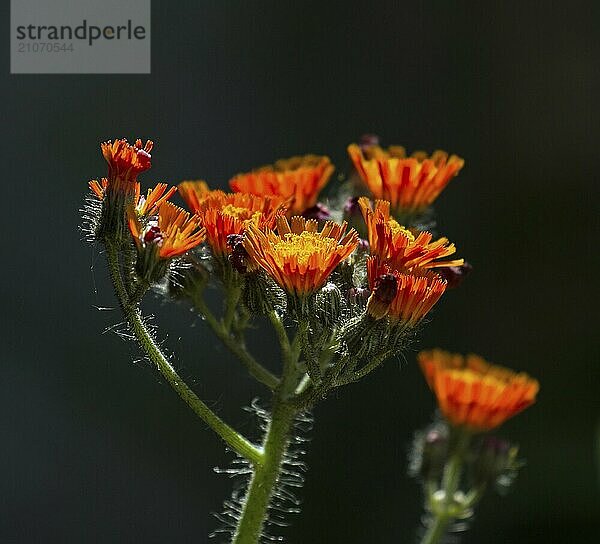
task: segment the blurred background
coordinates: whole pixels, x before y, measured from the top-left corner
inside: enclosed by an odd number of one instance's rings
[[[599,182],[597,174],[600,4],[593,2],[274,2],[152,2],[152,75],[9,75],[8,50],[1,59],[3,185],[2,228],[2,369],[0,381],[0,542],[204,542],[219,523],[211,516],[230,495],[231,481],[211,469],[228,466],[231,456],[129,344],[109,330],[120,321],[100,251],[81,242],[79,211],[89,180],[106,172],[98,142],[115,137],[154,139],[153,168],[142,178],[144,182],[204,178],[214,186],[224,186],[231,175],[282,157],[308,152],[329,154],[340,173],[350,172],[344,147],[367,131],[379,134],[385,144],[402,144],[411,149],[445,149],[466,158],[466,167],[436,202],[439,228],[475,268],[468,281],[441,301],[415,350],[437,346],[462,352],[475,351],[498,363],[529,372],[542,382],[539,403],[501,428],[500,434],[518,442],[527,463],[509,497],[486,496],[464,543],[555,543],[591,541],[598,532],[598,358],[596,266]],[[316,408],[302,512],[283,533],[288,543],[412,543],[422,510],[420,488],[406,474],[406,455],[413,431],[429,423],[435,403],[410,353],[404,362],[392,361],[360,383],[343,389]],[[184,305],[164,305],[157,299],[146,306],[161,328],[160,335],[199,395],[226,419],[256,438],[256,421],[240,407],[265,394]],[[275,357],[272,339],[262,333],[254,347]],[[0,9],[8,22],[8,2]]]

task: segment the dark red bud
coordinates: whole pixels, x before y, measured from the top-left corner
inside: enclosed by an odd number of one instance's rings
[[[398,285],[398,279],[392,274],[384,274],[376,278],[373,291],[373,296],[383,303],[389,305],[394,299],[397,293]]]
[[[163,235],[158,226],[150,226],[143,236],[143,241],[148,244],[151,243],[160,243],[163,239]]]
[[[318,221],[326,221],[331,219],[330,211],[323,203],[318,203],[313,206],[305,210],[302,214],[305,219],[314,219]]]
[[[441,267],[436,270],[441,277],[447,281],[447,288],[450,289],[458,287],[468,275],[469,275],[473,268],[469,263],[465,262],[463,265],[459,266]]]
[[[343,210],[346,215],[350,216],[359,215],[360,213],[360,208],[358,203],[359,197],[350,197],[345,202]]]
[[[364,149],[373,146],[380,146],[380,136],[373,134],[363,134],[359,140],[359,146],[364,152]]]
[[[235,234],[230,234],[227,238],[227,243],[231,250],[228,259],[232,267],[241,274],[247,273],[248,269],[248,260],[249,256],[243,245],[243,235]]]

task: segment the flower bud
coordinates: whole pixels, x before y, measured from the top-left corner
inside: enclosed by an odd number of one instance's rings
[[[318,201],[315,205],[305,210],[301,215],[306,219],[313,219],[319,221],[326,221],[331,219],[331,214],[329,208],[323,204]]]
[[[465,262],[460,266],[440,267],[435,270],[447,283],[447,289],[457,288],[471,272],[473,268],[468,262]]]
[[[203,291],[207,284],[210,278],[210,272],[202,262],[195,255],[191,254],[185,256],[181,261],[176,274],[170,275],[168,287],[170,295],[177,298],[184,298],[188,297],[192,299]]]
[[[350,304],[354,306],[355,305],[363,309],[366,305],[370,295],[369,289],[360,287],[353,287],[348,290],[347,294],[347,298]]]
[[[256,270],[256,265],[252,263],[251,259],[243,244],[244,235],[236,234],[231,234],[227,236],[227,244],[232,250],[228,257],[229,262],[231,265],[238,273],[243,274]]]
[[[317,316],[323,327],[328,327],[338,322],[342,313],[342,307],[341,294],[339,288],[333,283],[329,282],[323,287],[317,295],[317,299],[316,303],[317,309]]]
[[[491,484],[495,484],[501,488],[508,488],[516,476],[519,467],[519,463],[517,459],[518,450],[518,446],[514,445],[507,441],[494,436],[485,436],[479,443],[474,446],[472,451],[473,459],[470,468],[470,474],[473,487],[483,487]]]
[[[398,288],[398,279],[392,274],[383,274],[376,278],[372,292],[367,304],[367,311],[373,318],[377,320],[381,319],[387,315],[390,305],[396,296]]]
[[[244,283],[242,293],[242,299],[243,303],[252,314],[259,315],[266,315],[273,310],[281,307],[285,305],[285,296],[282,290],[265,274],[262,271],[258,270],[244,275]]]
[[[440,421],[431,425],[423,431],[417,432],[413,443],[413,447],[410,454],[409,472],[411,476],[420,478],[426,481],[433,481],[437,480],[441,477],[448,457],[449,445],[449,429],[445,422]]]

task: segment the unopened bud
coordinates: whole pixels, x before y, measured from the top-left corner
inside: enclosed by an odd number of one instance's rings
[[[254,265],[247,251],[243,245],[243,235],[237,234],[230,234],[227,238],[227,244],[232,250],[228,257],[229,262],[231,265],[238,273],[243,274],[256,270],[256,265]]]
[[[437,268],[437,272],[447,283],[447,289],[457,288],[469,274],[473,268],[468,262],[464,262],[464,264],[460,266],[441,267]]]
[[[363,151],[367,148],[374,146],[380,146],[380,137],[375,134],[366,134],[362,135],[359,139],[359,146]]]
[[[305,210],[301,215],[306,219],[313,219],[319,221],[326,221],[331,219],[331,214],[329,208],[323,204],[318,201],[315,205]]]
[[[430,481],[439,479],[443,472],[448,457],[449,445],[449,430],[447,424],[443,422],[436,422],[424,430],[416,433],[413,443],[413,448],[410,454],[410,461],[409,472],[414,477],[419,477],[426,481]]]
[[[392,274],[384,274],[376,278],[372,292],[367,304],[367,311],[374,319],[379,320],[386,316],[389,310],[390,305],[396,296],[398,287],[398,279]]]
[[[349,288],[347,296],[348,300],[351,305],[356,305],[360,307],[364,307],[366,305],[370,295],[369,289],[358,287],[354,287],[350,289]]]
[[[317,295],[317,317],[325,327],[333,324],[339,321],[342,313],[341,298],[341,294],[339,289],[335,284],[330,282],[323,287]]]
[[[253,272],[246,274],[242,294],[242,300],[247,309],[253,314],[258,315],[266,315],[276,308],[285,304],[285,297],[283,291],[269,278],[260,269]]]
[[[471,467],[471,475],[473,486],[478,487],[495,483],[500,485],[500,487],[508,487],[513,480],[519,467],[517,459],[518,447],[507,441],[494,436],[485,436],[480,443],[475,445],[472,452],[474,457]]]

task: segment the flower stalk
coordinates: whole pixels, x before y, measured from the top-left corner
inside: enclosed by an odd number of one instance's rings
[[[260,539],[265,522],[268,517],[268,508],[281,471],[290,437],[291,430],[297,412],[288,404],[280,400],[276,400],[273,409],[271,418],[263,444],[263,461],[259,464],[255,465],[253,475],[248,489],[240,519],[231,544],[257,544]]]
[[[181,378],[161,350],[145,326],[138,306],[130,300],[123,281],[117,248],[109,242],[106,242],[106,253],[110,274],[120,306],[131,329],[142,350],[156,366],[166,380],[182,399],[230,448],[255,465],[260,464],[263,458],[261,450],[224,422],[193,392]]]
[[[471,436],[470,432],[460,429],[454,429],[456,439],[454,450],[444,469],[440,490],[435,491],[430,487],[428,501],[433,518],[420,544],[437,544],[445,534],[449,525],[456,519],[462,516],[469,507],[462,501],[456,501],[456,494],[459,489],[463,470],[464,457],[469,447]]]

